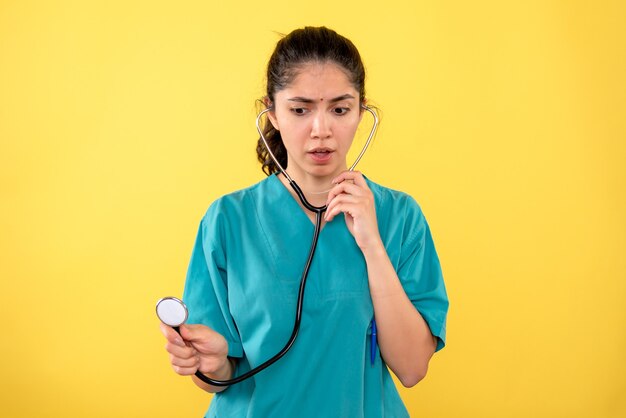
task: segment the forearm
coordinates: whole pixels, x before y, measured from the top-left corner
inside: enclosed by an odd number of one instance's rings
[[[208,375],[204,374],[209,378],[217,380],[227,380],[232,378],[233,376],[236,365],[236,361],[234,358],[228,357],[226,362],[220,370],[214,374]],[[192,378],[193,382],[200,388],[207,392],[212,393],[218,393],[223,391],[230,386],[216,386],[210,385],[200,380],[197,376],[193,375]]]
[[[370,292],[373,304],[377,326],[378,342],[381,354],[386,363],[401,381],[403,385],[409,387],[414,385],[426,376],[429,361],[434,353],[436,346],[436,340],[431,333],[428,325],[409,299],[404,290],[382,243],[364,251],[368,272]]]

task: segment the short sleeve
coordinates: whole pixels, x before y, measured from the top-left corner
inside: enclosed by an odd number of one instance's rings
[[[187,322],[191,324],[203,324],[221,334],[228,341],[228,355],[232,357],[243,357],[242,343],[235,324],[229,310],[225,255],[224,248],[220,245],[222,233],[218,211],[213,204],[201,222],[192,254],[187,273],[183,299],[189,310],[189,317]]]
[[[446,291],[441,268],[429,227],[423,214],[417,203],[410,197],[407,203],[405,228],[397,274],[408,297],[427,323],[432,333],[437,339],[436,352],[445,347],[446,335],[446,321],[449,303]]]

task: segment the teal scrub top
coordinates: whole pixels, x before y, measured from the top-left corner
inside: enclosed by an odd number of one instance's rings
[[[323,227],[307,281],[300,332],[292,348],[282,359],[258,374],[215,395],[205,417],[215,418],[328,417],[372,418],[409,416],[379,351],[372,366],[370,355],[370,326],[374,312],[369,290],[365,260],[341,215]],[[299,284],[314,230],[314,225],[275,174],[252,186],[222,197],[212,204],[202,219],[188,270],[183,299],[189,309],[189,323],[204,324],[222,334],[229,343],[229,355],[238,359],[236,375],[240,375],[275,355],[289,339],[293,328]],[[427,223],[418,205],[409,195],[383,187],[367,179],[367,183],[374,195],[380,233],[390,259],[409,298],[424,318],[438,342],[437,351],[445,345],[446,321],[448,301],[439,262]]]

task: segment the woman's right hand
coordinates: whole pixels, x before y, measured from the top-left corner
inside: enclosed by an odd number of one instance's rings
[[[216,380],[225,380],[232,377],[233,367],[228,358],[228,343],[222,335],[203,325],[180,325],[180,335],[171,327],[161,323],[160,328],[167,341],[165,348],[169,354],[171,365],[175,372],[181,375],[193,375],[198,371]]]

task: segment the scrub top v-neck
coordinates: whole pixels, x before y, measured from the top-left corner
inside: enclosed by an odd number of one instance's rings
[[[300,332],[291,350],[275,364],[244,382],[234,385],[214,396],[206,417],[362,417],[404,417],[408,415],[382,358],[377,356],[373,366],[370,362],[370,325],[373,313],[364,258],[346,226],[342,215],[322,227],[306,286]],[[224,336],[229,343],[229,355],[238,359],[237,375],[261,364],[279,351],[288,339],[293,327],[298,288],[315,227],[294,198],[275,174],[250,187],[222,197],[211,205],[201,222],[189,267],[183,298],[189,309],[189,323],[199,323],[209,326]],[[427,322],[441,349],[445,340],[445,324],[448,302],[438,260],[426,221],[414,200],[406,194],[388,189],[366,180],[375,197],[379,229],[389,255],[407,294]]]

